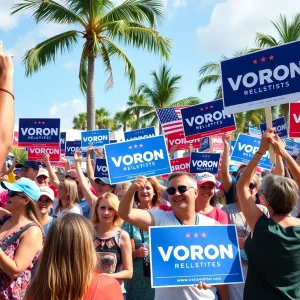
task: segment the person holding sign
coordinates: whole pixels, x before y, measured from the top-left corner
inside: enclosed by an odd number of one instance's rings
[[[298,200],[298,186],[300,186],[300,168],[285,149],[285,144],[278,136],[274,134],[274,129],[268,129],[261,138],[261,143],[259,149],[246,167],[237,184],[237,192],[242,211],[250,228],[251,234],[245,242],[245,249],[248,259],[248,272],[245,284],[244,295],[244,300],[263,299],[281,300],[284,299],[300,299],[300,220],[291,216],[290,214]],[[249,191],[249,184],[261,157],[265,154],[269,147],[269,143],[273,144],[275,152],[283,158],[292,174],[297,184],[291,179],[279,176],[269,175],[265,177],[264,186],[261,192],[265,199],[271,218],[267,218],[259,208],[255,205],[254,200]]]
[[[0,151],[0,167],[5,163],[7,155],[11,147],[13,141],[14,125],[14,105],[13,82],[13,78],[14,68],[12,60],[12,54],[3,54],[2,49],[2,43],[0,40],[0,142],[1,146]]]
[[[147,232],[150,226],[187,225],[213,225],[218,223],[214,220],[195,212],[195,201],[198,195],[197,183],[194,177],[188,173],[173,173],[169,175],[167,192],[169,196],[169,200],[172,206],[172,211],[165,211],[157,209],[145,210],[133,208],[134,196],[135,192],[139,190],[143,190],[147,184],[147,179],[142,176],[138,177],[132,184],[120,203],[119,208],[119,215],[127,222]],[[155,290],[155,300],[168,299],[177,300],[188,299],[192,300],[201,299],[217,299],[216,292],[216,288],[208,285],[205,283],[201,282],[196,286],[169,287],[163,288],[159,288]],[[222,299],[229,299],[227,295],[221,295]]]

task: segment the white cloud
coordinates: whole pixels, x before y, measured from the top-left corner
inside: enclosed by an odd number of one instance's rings
[[[8,31],[11,29],[15,28],[18,24],[18,20],[21,14],[19,13],[13,15],[9,15],[11,14],[13,5],[21,1],[17,0],[7,0],[5,1],[1,1],[0,16],[0,29],[5,30],[3,31]]]
[[[86,110],[86,106],[85,101],[84,101],[80,99],[73,99],[70,101],[56,104],[49,108],[49,113],[53,119],[54,118],[56,117],[61,119],[61,128],[69,128],[69,129],[73,127],[73,121],[72,123],[73,118],[79,114],[79,113],[87,111]]]
[[[210,23],[206,26],[201,27],[197,29],[197,38],[200,49],[206,52],[215,54],[219,56],[223,54],[230,55],[235,51],[253,47],[256,32],[261,32],[272,35],[276,35],[276,31],[270,20],[275,21],[282,14],[290,18],[300,9],[300,1],[296,0],[263,0],[227,0],[215,6],[211,16]]]
[[[186,7],[187,5],[186,0],[173,0],[172,6],[176,9],[180,7]]]
[[[115,107],[115,112],[124,111],[129,107],[125,104],[117,104]]]
[[[70,61],[65,62],[63,65],[64,68],[69,69],[75,69],[79,67],[79,65],[78,61],[74,60],[70,60]]]

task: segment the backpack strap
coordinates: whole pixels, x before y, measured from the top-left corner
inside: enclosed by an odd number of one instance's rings
[[[22,234],[29,228],[33,226],[37,226],[38,225],[34,222],[31,222],[26,225],[20,230],[18,231],[12,236],[4,243],[0,246],[0,248],[4,251],[12,244],[17,241]]]
[[[119,229],[118,230],[115,236],[116,241],[119,247],[120,245],[120,238],[123,230],[121,228]]]

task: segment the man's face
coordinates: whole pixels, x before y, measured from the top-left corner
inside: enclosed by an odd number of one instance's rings
[[[36,180],[39,186],[48,186],[49,184],[50,179],[46,176],[45,175],[41,175],[37,177],[37,180]]]
[[[23,177],[33,180],[34,182],[38,173],[38,170],[33,170],[35,169],[31,168],[22,167],[22,171],[20,175],[22,177]]]
[[[177,208],[184,209],[190,206],[195,206],[195,199],[196,199],[198,195],[198,191],[196,186],[194,182],[187,176],[180,176],[173,179],[169,182],[168,187],[172,187],[176,188],[176,192],[172,195],[169,195],[168,197],[173,209],[173,210]],[[179,192],[178,189],[179,186],[183,186],[186,187],[186,191],[182,193]]]

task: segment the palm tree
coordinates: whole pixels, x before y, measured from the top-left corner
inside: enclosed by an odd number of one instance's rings
[[[219,62],[209,62],[202,66],[199,71],[200,78],[198,86],[198,91],[200,92],[204,86],[213,83],[218,85],[215,92],[215,100],[223,97],[222,92],[221,77],[221,73],[220,66]],[[236,123],[237,127],[237,132],[243,133],[244,132],[248,132],[249,127],[253,126],[258,127],[260,123],[265,122],[265,116],[264,109],[257,109],[259,110],[246,111],[248,112],[235,114]],[[238,57],[246,54],[254,51],[257,49],[252,49],[250,50],[246,49],[244,50],[235,52],[233,57]],[[276,117],[276,107],[272,108],[273,117]],[[225,56],[222,56],[221,60],[229,59]]]
[[[105,108],[99,108],[101,109],[97,109],[95,113],[96,115],[96,125],[98,126],[98,130],[99,129],[109,128],[109,124],[111,123],[111,119],[109,118],[110,114]]]
[[[278,35],[278,39],[266,34],[260,33],[256,33],[256,43],[258,47],[262,49],[277,46],[282,44],[300,40],[300,15],[299,13],[294,16],[289,23],[286,16],[280,15],[277,21],[273,22],[272,20],[271,22],[276,29]],[[289,104],[284,104],[280,106],[280,114],[284,116],[287,124],[289,121]]]
[[[129,100],[127,103],[128,108],[125,110],[124,115],[125,118],[130,118],[134,115],[134,121],[133,119],[130,126],[132,129],[136,129],[143,128],[142,125],[140,117],[144,112],[142,108],[145,106],[149,106],[148,100],[146,96],[139,91],[137,93],[130,95]]]
[[[123,60],[125,65],[125,73],[129,79],[130,87],[134,90],[136,81],[135,70],[131,62],[124,52],[120,49],[116,42],[157,53],[166,58],[170,57],[171,41],[159,35],[155,29],[160,21],[164,18],[162,0],[128,0],[117,6],[110,0],[67,0],[61,4],[53,0],[25,0],[15,5],[12,14],[22,11],[29,12],[37,23],[44,22],[72,25],[76,28],[54,36],[40,43],[26,53],[23,60],[26,70],[27,77],[38,71],[47,64],[55,61],[58,52],[64,53],[69,51],[83,39],[82,53],[80,61],[79,78],[81,91],[86,94],[87,104],[87,130],[95,129],[95,106],[94,71],[96,58],[100,57],[103,61],[108,78],[105,87],[109,90],[113,85],[113,77],[111,60],[114,56]]]
[[[175,97],[179,91],[179,86],[178,84],[182,76],[178,75],[174,76],[171,75],[171,68],[163,64],[158,73],[156,71],[152,71],[153,83],[152,87],[147,84],[142,84],[139,88],[139,92],[141,92],[148,98],[148,103],[141,105],[137,105],[137,109],[144,112],[144,115],[140,117],[140,121],[148,124],[149,121],[149,126],[154,126],[158,123],[158,119],[156,113],[156,108],[163,108],[180,106],[191,105],[195,105],[199,103],[199,99],[196,97],[190,97],[175,101]],[[159,125],[159,133],[162,134],[162,129]]]
[[[116,113],[114,117],[114,120],[119,128],[122,128],[124,133],[128,128],[129,127],[131,127],[131,124],[134,120],[134,116],[132,115],[124,115],[126,114],[122,111],[120,111]]]
[[[77,117],[76,115],[73,119],[73,126],[74,124],[73,129],[75,129],[86,130],[87,128],[87,113],[83,112],[84,113],[79,113]]]

